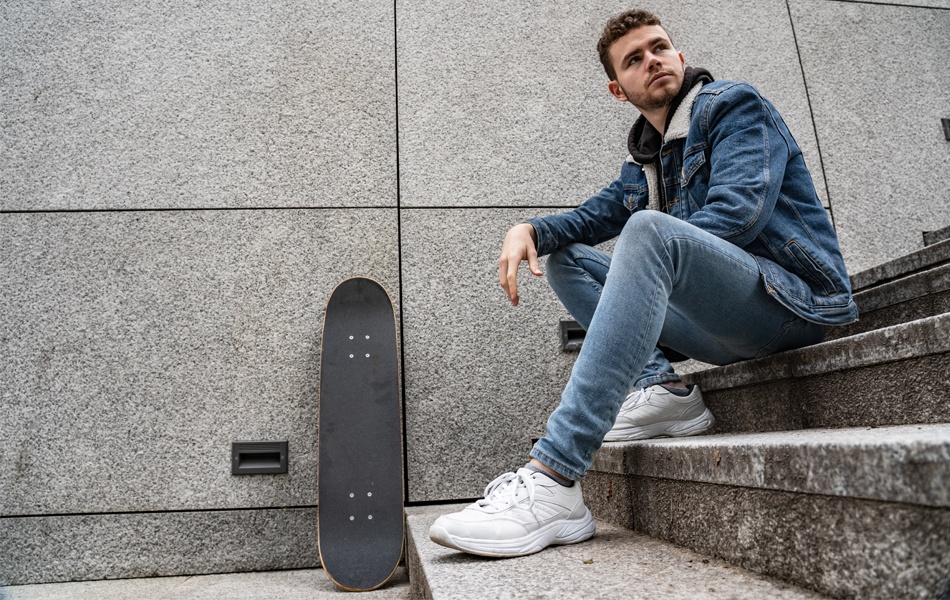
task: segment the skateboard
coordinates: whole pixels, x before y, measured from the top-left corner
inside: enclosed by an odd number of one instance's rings
[[[374,280],[358,277],[345,280],[331,293],[324,319],[319,386],[318,546],[324,571],[333,583],[348,591],[364,591],[379,588],[392,576],[401,559],[404,539],[402,440],[396,333],[392,303],[386,291]]]

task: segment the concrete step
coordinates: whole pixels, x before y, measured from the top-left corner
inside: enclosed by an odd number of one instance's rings
[[[717,419],[715,432],[794,430],[808,428],[844,427],[950,422],[950,312],[771,356],[685,374],[683,380],[700,385],[707,405]]]
[[[614,599],[711,598],[757,599],[764,598],[820,598],[818,594],[733,566],[723,561],[601,521],[593,538],[580,544],[550,547],[532,556],[509,559],[489,559],[465,554],[434,544],[428,537],[428,528],[440,514],[460,510],[464,504],[407,508],[408,565],[410,572],[411,597],[438,600],[485,598],[554,598]]]
[[[935,231],[925,232],[923,233],[924,245],[927,246],[933,245],[942,241],[950,239],[950,225],[941,229]]]
[[[908,275],[889,282],[869,287],[855,294],[860,313],[860,321],[844,326],[828,327],[826,334],[826,340],[838,339],[906,322],[940,314],[950,311],[950,262]]]
[[[586,502],[596,516],[652,537],[660,538],[761,573],[837,597],[901,598],[942,596],[950,584],[950,423],[877,428],[827,429],[780,432],[729,434],[606,444],[598,452],[593,467],[583,482]]]
[[[856,293],[883,284],[950,262],[950,238],[926,246],[922,249],[855,274],[851,276],[852,290]]]

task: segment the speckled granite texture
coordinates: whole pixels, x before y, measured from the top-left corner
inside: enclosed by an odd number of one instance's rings
[[[321,569],[298,570],[178,577],[172,577],[65,583],[19,586],[0,589],[0,597],[4,600],[138,600],[145,598],[172,600],[326,600],[340,599],[340,590],[333,585]],[[401,567],[387,585],[377,590],[361,593],[359,598],[381,600],[407,600],[409,591],[408,573]]]
[[[604,599],[624,598],[637,599],[723,598],[746,599],[773,598],[790,599],[819,598],[814,593],[734,567],[719,560],[599,521],[595,536],[586,542],[567,546],[554,546],[527,557],[499,560],[470,555],[437,545],[428,539],[428,528],[440,514],[461,510],[461,505],[409,509],[407,520],[409,527],[409,562],[411,589],[415,598],[460,598],[560,599],[567,598]]]
[[[512,308],[498,282],[497,252],[506,229],[534,211],[502,209],[472,210],[404,210],[402,216],[406,413],[405,417],[408,455],[409,499],[413,501],[474,497],[480,495],[487,481],[526,463],[533,438],[541,437],[549,413],[557,406],[576,353],[564,353],[560,347],[558,319],[569,314],[561,307],[546,281],[522,270],[520,282],[521,305]]]
[[[1,518],[0,523],[0,585],[106,579],[310,568],[320,566],[317,538],[316,511],[313,507],[288,509],[144,513]]]
[[[606,18],[632,7],[627,3],[605,0],[590,3],[490,2],[468,6],[462,19],[456,3],[442,0],[421,3],[399,0],[396,6],[398,26],[401,205],[406,206],[568,206],[586,199],[617,176],[626,148],[627,131],[638,114],[630,105],[617,102],[607,91],[608,80],[596,55],[596,42]],[[714,9],[701,0],[687,0],[651,6],[671,29],[674,42],[690,64],[709,68],[718,79],[741,79],[759,87],[778,106],[802,146],[822,197],[826,189],[790,20],[785,3],[748,0],[716,3]]]
[[[0,49],[5,70],[0,79],[3,114],[0,130],[0,209],[30,210],[322,206],[396,206],[394,5],[363,0],[251,2],[236,0],[191,4],[151,0],[122,4],[104,2],[46,4],[20,0],[0,3]]]
[[[358,272],[378,279],[388,290],[398,290],[395,210],[313,210],[0,214],[0,271],[4,285],[4,308],[0,313],[0,432],[0,515],[18,515],[310,505],[316,503],[317,376],[322,317],[328,295],[339,281]],[[235,477],[230,473],[231,441],[289,440],[288,474]]]
[[[950,510],[828,496],[636,477],[628,479],[629,490],[613,493],[616,499],[628,500],[632,509],[632,526],[636,531],[727,560],[731,563],[813,589],[833,597],[934,598],[947,589],[950,566]],[[593,514],[609,518],[611,510],[603,508],[607,487],[619,482],[602,481],[596,472],[585,479],[585,498]]]
[[[604,444],[595,456],[592,470],[600,472],[827,495],[950,508],[950,423],[872,428],[822,429],[760,433],[708,435],[683,438],[664,438],[633,442]]]
[[[385,3],[357,0],[185,3],[34,2],[0,1],[0,403],[0,527],[24,516],[102,519],[167,512],[171,534],[155,552],[173,552],[179,512],[312,506],[316,497],[316,399],[321,319],[326,296],[345,277],[362,274],[380,280],[394,299],[404,344],[408,497],[411,501],[476,497],[490,478],[521,464],[557,402],[575,356],[560,351],[556,322],[567,315],[543,280],[523,276],[524,305],[510,308],[497,285],[496,257],[504,230],[519,219],[575,206],[616,177],[635,110],[611,98],[593,47],[606,18],[631,6],[617,0],[584,3],[492,0],[463,6],[444,0]],[[854,272],[917,247],[921,230],[938,230],[950,222],[942,181],[949,159],[938,120],[946,115],[947,6],[934,0],[883,3],[806,0],[653,3],[691,64],[710,68],[717,78],[749,80],[773,100],[795,132]],[[759,406],[769,407],[770,428],[788,422],[839,425],[879,418],[891,397],[903,408],[914,396],[893,383],[901,377],[921,377],[925,399],[896,417],[946,419],[946,360],[931,356],[925,360],[823,375],[805,385],[747,386],[731,400],[709,394],[722,426],[744,428]],[[284,439],[290,442],[290,471],[282,476],[232,477],[228,466],[231,441]],[[795,413],[795,393],[833,397],[843,388],[863,386],[892,391],[855,406],[813,401]],[[125,576],[126,567],[91,553],[68,577]],[[192,570],[221,568],[213,552],[189,557]],[[56,545],[30,559],[58,573]],[[56,520],[61,540],[81,540],[84,529]],[[112,535],[134,538],[139,526],[117,525]],[[895,40],[911,40],[915,51],[895,52]],[[289,558],[273,568],[300,565]]]

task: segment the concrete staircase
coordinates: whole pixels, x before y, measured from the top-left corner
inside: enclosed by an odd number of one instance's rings
[[[407,509],[411,597],[434,599],[488,597],[537,598],[789,597],[950,598],[950,240],[938,237],[923,250],[851,277],[863,318],[853,326],[831,329],[827,341],[816,346],[690,374],[685,379],[700,386],[718,424],[712,435],[603,445],[583,483],[586,501],[598,520],[598,533],[591,541],[573,546],[550,548],[532,557],[496,561],[465,555],[437,546],[427,539],[427,529],[437,515],[457,508],[441,506]]]

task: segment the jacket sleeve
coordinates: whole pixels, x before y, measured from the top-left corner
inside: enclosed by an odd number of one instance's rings
[[[538,240],[537,249],[539,257],[548,254],[567,244],[578,242],[593,246],[617,236],[631,215],[631,210],[626,207],[623,200],[624,194],[622,179],[618,178],[598,193],[573,210],[553,215],[525,220],[534,227]]]
[[[772,108],[751,86],[740,84],[714,94],[701,110],[698,124],[708,145],[706,151],[709,163],[709,185],[705,205],[687,219],[688,222],[740,247],[746,246],[760,233],[771,216],[780,193],[790,152],[788,143],[776,123]]]

